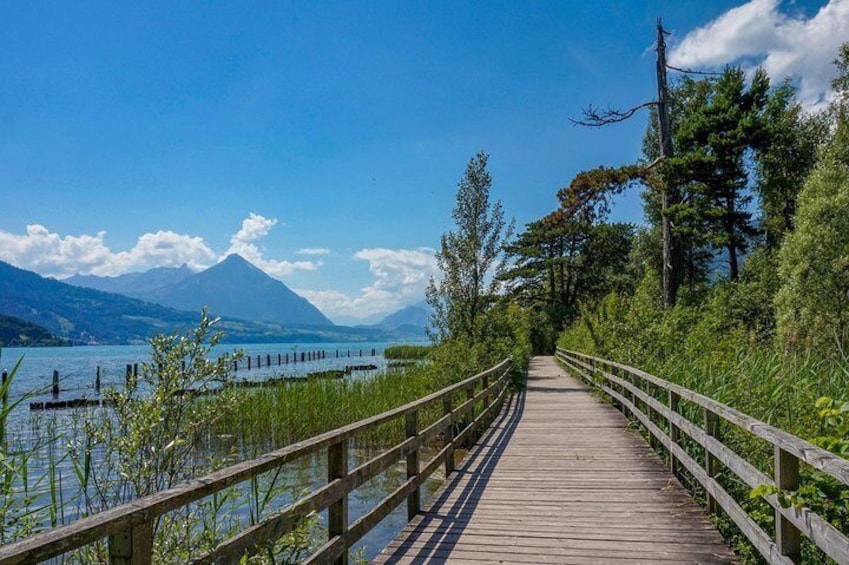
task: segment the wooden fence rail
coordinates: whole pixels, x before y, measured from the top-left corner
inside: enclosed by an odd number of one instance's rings
[[[801,556],[801,536],[806,536],[827,555],[840,564],[849,564],[849,538],[825,519],[807,508],[782,507],[775,495],[765,498],[775,511],[775,534],[773,538],[757,524],[715,478],[722,465],[751,489],[764,484],[794,491],[799,485],[799,467],[801,462],[829,475],[849,487],[849,461],[788,433],[751,417],[705,396],[632,367],[600,358],[558,348],[556,357],[576,374],[608,395],[626,415],[639,421],[648,432],[653,446],[662,445],[668,454],[673,474],[685,468],[705,491],[709,512],[716,512],[720,507],[769,563],[778,564],[797,563]],[[727,422],[773,446],[775,471],[773,477],[767,476],[721,441],[719,420]],[[681,402],[690,402],[704,415],[702,427],[681,414]],[[685,436],[700,446],[704,453],[704,460],[700,465],[681,445]],[[666,402],[659,401],[657,395],[666,396]]]
[[[0,548],[0,565],[35,563],[69,552],[108,537],[110,561],[113,565],[148,565],[152,561],[154,524],[159,517],[294,460],[326,450],[328,474],[327,483],[272,515],[219,544],[215,550],[194,560],[195,564],[232,563],[247,555],[256,554],[297,527],[301,519],[313,512],[328,510],[328,540],[307,562],[346,563],[349,549],[394,509],[406,501],[409,519],[421,510],[420,487],[442,464],[449,473],[454,467],[454,448],[472,439],[495,418],[509,392],[507,386],[510,363],[508,359],[483,372],[411,403],[215,472],[168,490],[151,495]],[[406,460],[406,481],[364,515],[350,524],[348,517],[348,496],[354,489],[402,460]],[[407,438],[354,469],[348,469],[348,447],[352,439],[378,426],[404,417]],[[421,466],[420,450],[441,435],[445,441],[436,455]],[[443,416],[421,430],[419,414],[428,408],[440,410]],[[453,408],[454,397],[461,395],[466,399]],[[475,415],[475,405],[482,407]]]

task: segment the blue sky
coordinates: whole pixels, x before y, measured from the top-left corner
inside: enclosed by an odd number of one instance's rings
[[[764,64],[774,77],[793,76],[808,106],[823,104],[839,37],[849,37],[849,0],[809,2],[656,1],[642,2],[151,2],[139,4],[112,2],[22,2],[6,4],[0,26],[2,88],[0,92],[0,259],[59,279],[76,272],[110,275],[187,262],[198,268],[213,264],[229,252],[240,253],[312,300],[336,322],[373,317],[421,299],[426,278],[435,272],[432,251],[448,228],[457,183],[469,158],[481,148],[489,153],[494,195],[520,226],[555,209],[555,192],[583,168],[631,162],[638,156],[647,116],[604,130],[575,129],[567,121],[588,104],[626,106],[654,96],[653,40],[656,17],[663,16],[677,62],[694,67]],[[634,195],[617,202],[613,219],[641,222],[640,199]]]

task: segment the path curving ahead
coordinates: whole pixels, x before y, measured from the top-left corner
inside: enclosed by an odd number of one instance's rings
[[[592,396],[587,386],[573,378],[550,357],[535,357],[530,364],[527,391],[512,398],[496,421],[434,497],[425,512],[410,523],[376,559],[375,563],[618,563],[734,563],[733,555],[700,509],[639,435],[626,429],[627,419],[614,408]]]

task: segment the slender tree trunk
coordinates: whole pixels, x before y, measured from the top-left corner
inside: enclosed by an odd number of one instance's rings
[[[736,233],[733,220],[735,211],[734,201],[733,197],[729,195],[726,199],[726,214],[725,227],[727,242],[727,246],[729,269],[729,276],[731,281],[736,281],[739,276],[739,269],[737,251],[737,242]]]
[[[664,308],[668,309],[674,306],[681,278],[682,262],[681,251],[673,231],[673,225],[669,216],[669,209],[680,202],[680,192],[668,180],[664,178],[662,199],[663,264],[662,268]],[[657,74],[658,96],[657,106],[659,126],[658,128],[660,155],[663,160],[672,157],[673,153],[671,126],[668,111],[668,96],[665,51],[665,39],[662,24],[658,19],[657,32],[657,61],[656,68]]]

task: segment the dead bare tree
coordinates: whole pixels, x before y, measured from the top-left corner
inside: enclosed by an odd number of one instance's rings
[[[621,110],[609,107],[601,110],[591,105],[584,109],[580,119],[570,119],[573,125],[588,127],[600,127],[626,121],[642,108],[657,107],[658,137],[661,161],[671,158],[673,154],[672,134],[668,108],[668,92],[667,67],[684,72],[688,71],[669,66],[666,61],[666,48],[665,37],[667,33],[663,28],[661,20],[658,18],[656,47],[657,57],[656,67],[658,92],[656,99],[636,105],[625,110]],[[663,178],[661,200],[662,208],[663,256],[663,289],[664,307],[668,309],[674,306],[683,271],[683,256],[674,233],[674,227],[668,209],[680,202],[680,190]]]

